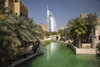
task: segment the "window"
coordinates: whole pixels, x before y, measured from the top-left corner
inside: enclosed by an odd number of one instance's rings
[[[100,37],[99,35],[99,39],[100,41]]]
[[[17,13],[16,14],[17,16]]]
[[[23,15],[21,11],[21,17]]]
[[[15,2],[18,2],[18,0],[15,0]]]

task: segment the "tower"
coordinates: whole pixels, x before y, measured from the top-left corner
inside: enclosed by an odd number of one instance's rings
[[[53,15],[48,9],[48,6],[47,9],[47,24],[48,32],[55,32],[57,28],[55,19]]]
[[[50,25],[49,18],[49,14],[48,5],[47,7],[47,28],[49,33],[50,31]]]

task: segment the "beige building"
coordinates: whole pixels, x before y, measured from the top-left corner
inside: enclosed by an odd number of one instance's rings
[[[20,1],[22,0],[5,0],[5,7],[9,7],[10,8],[12,13],[16,15],[20,15],[23,16],[28,17],[28,7],[22,2]]]
[[[87,17],[87,14],[80,14],[80,18],[83,18]]]
[[[97,44],[100,40],[100,24],[99,26],[100,22],[100,16],[98,19],[98,26],[97,24],[96,29],[95,34],[96,32],[95,36],[96,34],[96,38]]]
[[[47,24],[45,25],[44,26],[41,22],[40,25],[43,31],[47,31]]]
[[[64,26],[62,26],[61,25],[60,30],[63,30],[64,28]]]

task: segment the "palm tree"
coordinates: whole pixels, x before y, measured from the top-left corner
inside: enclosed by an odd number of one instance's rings
[[[91,39],[92,39],[91,43],[91,47],[94,48],[94,43],[95,31],[95,27],[97,24],[98,19],[97,21],[98,15],[95,13],[90,13],[87,15],[86,22],[87,20],[87,24],[90,28],[91,32]]]
[[[40,27],[41,26],[36,25],[33,21],[33,19],[31,19],[23,17],[10,14],[3,14],[5,18],[6,19],[0,19],[0,54],[1,52],[0,56],[3,58],[0,59],[0,63],[1,61],[2,63],[2,65],[4,65],[6,64],[4,64],[3,63],[8,63],[6,65],[9,65],[8,64],[9,60],[11,60],[17,57],[19,51],[18,48],[19,46],[23,46],[25,49],[26,52],[26,46],[29,45],[25,42],[29,42],[31,40],[36,39],[34,38],[43,36],[42,34],[43,32]],[[3,66],[4,67],[6,66],[4,66]]]
[[[84,23],[83,19],[77,18],[73,18],[75,19],[71,19],[68,24],[67,27],[70,31],[70,34],[73,39],[75,45],[77,42],[77,38],[79,42],[79,47],[82,47],[81,40],[82,42],[81,38],[84,33],[85,35],[85,33],[87,29]]]
[[[18,52],[19,52],[17,48],[20,44],[21,46],[21,41],[17,38],[15,33],[14,32],[14,23],[12,23],[12,21],[10,17],[9,18],[5,16],[7,18],[5,20],[1,20],[0,25],[0,54],[1,52],[0,57],[2,57],[0,60],[0,61],[2,64],[1,63],[0,65],[2,65],[2,67],[4,67],[4,66],[7,67],[8,66],[9,59],[10,60],[11,60],[15,58],[16,58]],[[4,62],[5,64],[3,64]],[[8,65],[6,66],[4,65]]]
[[[74,31],[76,34],[79,40],[79,47],[82,47],[81,41],[83,40],[81,40],[82,34],[85,34],[87,28],[86,27],[84,24],[85,23],[81,20],[76,22],[76,27],[75,25]]]

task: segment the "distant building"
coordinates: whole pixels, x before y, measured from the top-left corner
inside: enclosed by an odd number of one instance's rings
[[[12,13],[16,15],[20,15],[23,16],[28,17],[28,7],[26,5],[25,6],[23,2],[20,1],[22,0],[5,0],[5,7],[9,7],[10,8]]]
[[[83,18],[87,17],[87,14],[80,14],[80,18]]]
[[[100,42],[100,25],[98,25],[96,27],[96,31],[95,32],[96,38],[97,40],[96,39],[97,43]],[[98,17],[98,23],[100,24],[100,17]]]
[[[41,22],[40,25],[43,31],[48,31],[47,28],[47,24],[45,25],[44,26]]]
[[[60,30],[63,30],[64,28],[64,26],[62,26],[61,25]]]
[[[52,13],[48,10],[48,6],[47,8],[47,22],[48,32],[56,32],[57,31],[57,27],[55,18]]]

